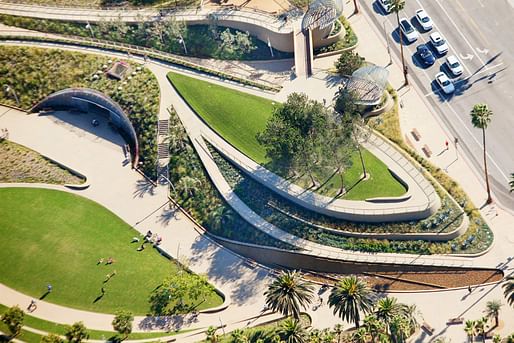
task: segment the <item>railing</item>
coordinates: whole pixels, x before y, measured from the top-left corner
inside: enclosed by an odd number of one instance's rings
[[[238,157],[215,142],[216,140],[203,134],[203,137],[211,144],[222,154],[240,166],[251,176],[264,185],[269,184],[270,189],[288,194],[290,197],[298,199],[304,202],[310,203],[314,206],[320,208],[330,208],[328,210],[355,215],[376,216],[392,214],[400,214],[424,211],[429,208],[429,204],[417,206],[406,206],[384,207],[382,203],[380,208],[369,208],[372,204],[359,201],[359,207],[352,207],[344,206],[339,204],[340,200],[330,201],[328,207],[325,201],[316,200],[316,198],[328,198],[323,196],[314,194],[310,191],[307,191],[300,187],[295,185],[255,163],[248,163],[250,159],[246,161]],[[255,175],[260,167],[264,175]],[[304,200],[306,194],[310,194],[310,200]],[[269,180],[272,178],[280,180],[280,183],[275,180]],[[367,208],[362,208],[362,204],[366,204]]]

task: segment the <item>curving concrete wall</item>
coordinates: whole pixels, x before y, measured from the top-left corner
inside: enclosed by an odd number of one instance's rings
[[[129,119],[120,106],[116,102],[106,95],[96,90],[87,88],[70,88],[58,91],[48,96],[33,107],[29,112],[37,112],[47,108],[58,109],[66,109],[73,108],[88,113],[90,104],[99,108],[109,114],[110,122],[119,130],[121,135],[127,142],[130,148],[133,166],[137,165],[139,156],[138,142],[136,133]]]

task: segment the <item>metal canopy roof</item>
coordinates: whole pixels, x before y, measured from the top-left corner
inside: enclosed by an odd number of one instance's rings
[[[302,30],[306,31],[310,29],[318,28],[322,29],[327,27],[333,24],[336,19],[342,14],[343,8],[343,0],[316,0],[310,5],[308,10],[304,16],[302,20]]]

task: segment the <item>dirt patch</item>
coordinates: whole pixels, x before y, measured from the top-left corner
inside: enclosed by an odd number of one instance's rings
[[[371,288],[381,291],[391,290],[394,291],[407,291],[434,290],[461,287],[474,286],[486,283],[500,281],[503,277],[503,273],[498,270],[474,269],[464,270],[455,270],[427,272],[389,272],[373,273],[355,274],[361,279],[367,282]],[[307,277],[311,280],[324,283],[333,284],[347,275],[323,274],[308,274]]]
[[[79,184],[85,181],[42,156],[35,151],[23,146],[7,140],[0,140],[0,182],[11,183],[18,182],[60,184]]]

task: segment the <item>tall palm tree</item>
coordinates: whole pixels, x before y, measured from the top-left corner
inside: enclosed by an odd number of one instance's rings
[[[514,276],[511,276],[506,279],[507,282],[502,286],[504,290],[504,295],[506,298],[509,305],[514,305]]]
[[[402,68],[404,76],[404,84],[407,85],[409,84],[407,76],[407,69],[405,63],[404,55],[403,50],[403,36],[400,27],[399,13],[404,9],[405,5],[405,0],[392,0],[391,2],[390,0],[391,7],[391,11],[395,13],[396,15],[397,22],[399,35],[400,45],[401,58],[402,64]]]
[[[329,307],[333,307],[333,313],[337,315],[348,322],[354,322],[356,327],[359,328],[361,312],[365,314],[371,312],[373,307],[374,299],[372,292],[368,285],[363,281],[354,276],[350,276],[345,278],[338,282],[332,290],[328,300]]]
[[[308,343],[308,334],[306,328],[302,325],[301,321],[296,319],[288,318],[283,323],[280,327],[277,332],[281,339],[283,341],[287,343]]]
[[[382,321],[385,325],[389,333],[390,331],[390,325],[394,317],[395,317],[404,313],[405,305],[398,302],[396,298],[392,297],[387,297],[379,300],[375,309],[374,313],[378,320]]]
[[[476,321],[472,320],[468,320],[465,322],[465,326],[464,330],[466,333],[470,342],[473,342],[473,340],[477,333],[477,326]]]
[[[490,189],[487,165],[486,142],[486,138],[485,131],[492,118],[493,112],[489,108],[487,104],[484,103],[474,104],[471,114],[471,120],[474,127],[482,130],[483,150],[484,169],[486,182],[487,195],[487,199],[486,203],[489,204],[493,201],[492,200]]]
[[[495,322],[495,326],[493,327],[497,327],[499,324],[499,314],[502,304],[500,300],[491,300],[493,301],[489,301],[486,303],[486,307],[485,314],[486,312],[486,317],[491,319],[494,318]]]
[[[277,311],[287,316],[292,315],[297,319],[299,319],[300,311],[312,302],[313,290],[312,284],[306,281],[302,280],[300,274],[296,271],[287,271],[280,274],[268,287],[268,289],[264,294],[266,298],[266,305],[274,311]]]

